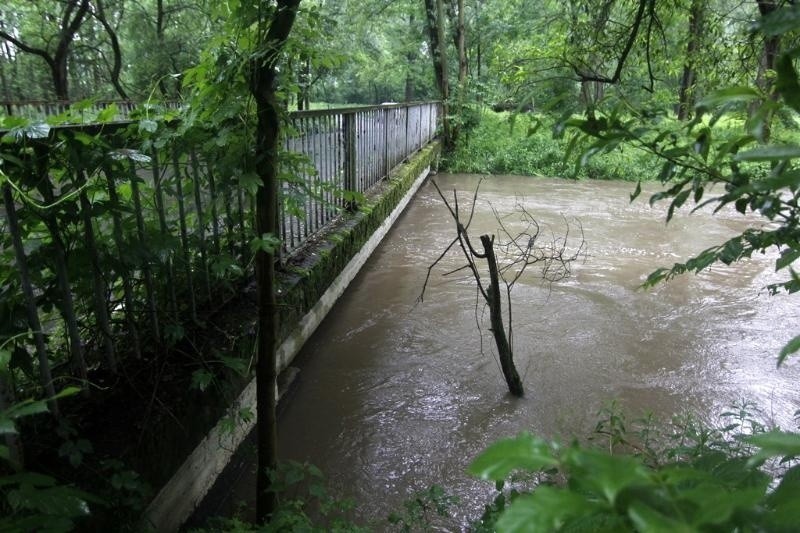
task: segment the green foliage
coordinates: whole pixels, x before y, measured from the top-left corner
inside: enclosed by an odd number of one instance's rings
[[[276,471],[270,472],[271,485],[269,489],[278,495],[278,507],[267,524],[260,526],[235,518],[216,519],[212,521],[209,529],[197,530],[196,533],[207,531],[246,532],[320,532],[355,533],[369,531],[354,524],[349,515],[354,507],[354,502],[338,499],[330,494],[321,471],[315,465],[290,461],[280,463]]]
[[[479,118],[469,117],[472,123],[478,123],[472,131],[460,137],[453,152],[444,157],[442,163],[444,169],[450,172],[501,174],[538,176],[628,180],[655,179],[658,173],[657,159],[640,153],[635,150],[620,147],[586,161],[583,165],[574,165],[565,160],[565,153],[573,153],[577,148],[577,141],[574,136],[567,139],[553,137],[554,120],[545,115],[514,115],[483,110],[475,112]]]
[[[419,492],[404,503],[404,508],[402,512],[394,512],[389,515],[388,521],[395,529],[406,533],[414,531],[428,531],[433,529],[433,523],[436,516],[445,518],[449,516],[451,508],[457,505],[459,501],[457,497],[448,495],[442,487],[434,485],[426,490]]]
[[[0,531],[34,531],[63,532],[72,531],[80,519],[90,514],[90,505],[104,505],[103,500],[69,485],[60,484],[57,480],[50,476],[33,472],[22,471],[9,474],[0,475]],[[17,421],[22,418],[48,412],[47,400],[26,400],[15,404],[0,413],[0,436],[18,433]],[[68,456],[73,465],[79,464],[83,453],[90,451],[90,446],[84,441],[78,441],[62,447],[59,454]],[[9,448],[0,444],[0,473],[9,469]],[[67,388],[58,393],[57,398],[66,398],[80,391],[75,388]]]
[[[728,264],[771,249],[779,249],[780,255],[775,262],[775,271],[786,271],[786,280],[768,286],[772,293],[783,291],[793,293],[800,289],[800,281],[793,265],[800,256],[797,236],[799,219],[800,171],[796,165],[800,154],[800,137],[797,132],[796,114],[800,92],[794,62],[796,51],[789,48],[776,57],[775,88],[741,85],[727,86],[711,91],[696,103],[693,120],[683,122],[670,118],[668,110],[657,104],[631,105],[622,92],[609,95],[594,113],[583,117],[565,116],[557,125],[557,130],[570,131],[577,140],[577,164],[583,168],[594,158],[620,149],[637,150],[658,161],[662,169],[657,177],[666,189],[652,196],[650,202],[669,201],[667,220],[671,219],[675,211],[692,199],[696,210],[708,206],[716,211],[730,207],[743,214],[756,213],[770,224],[750,228],[724,243],[707,249],[688,261],[655,271],[646,280],[645,287],[687,272],[699,272],[718,262]],[[778,10],[781,15],[766,16],[756,23],[754,37],[782,35],[789,40],[796,29],[796,5]],[[778,359],[778,365],[800,348],[796,338],[782,350]],[[774,117],[787,117],[786,125],[773,124]],[[778,91],[778,98],[773,98],[772,90]]]
[[[523,532],[565,530],[642,531],[755,530],[778,531],[793,527],[798,517],[796,507],[791,502],[800,496],[797,480],[800,468],[795,459],[800,453],[800,435],[775,431],[767,432],[758,424],[753,424],[752,406],[746,404],[722,415],[727,425],[718,430],[710,430],[699,426],[690,419],[677,419],[667,426],[656,425],[648,418],[633,431],[627,431],[625,417],[612,405],[598,425],[598,435],[614,445],[605,451],[575,442],[567,446],[544,440],[527,433],[495,443],[474,460],[469,469],[473,475],[498,483],[499,494],[475,526],[476,531]],[[535,485],[508,491],[504,488],[513,472],[536,477]],[[661,442],[660,448],[652,448],[653,442]]]

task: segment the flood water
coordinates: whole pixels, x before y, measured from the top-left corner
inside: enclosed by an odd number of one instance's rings
[[[603,404],[615,398],[632,417],[649,410],[661,418],[689,410],[709,424],[719,424],[718,415],[734,402],[748,400],[759,404],[765,421],[794,429],[793,413],[800,407],[800,365],[791,361],[778,371],[775,360],[781,347],[800,330],[800,307],[796,296],[768,296],[763,286],[780,279],[774,272],[775,255],[759,256],[730,267],[716,266],[701,275],[686,275],[647,291],[638,288],[651,270],[674,263],[730,237],[759,219],[746,220],[736,212],[681,214],[665,225],[665,206],[648,207],[647,190],[637,202],[628,203],[633,184],[493,176],[483,182],[472,228],[473,242],[483,232],[495,232],[498,226],[491,209],[510,214],[518,201],[542,224],[543,233],[564,234],[565,217],[572,221],[571,236],[578,236],[576,217],[584,229],[587,257],[573,267],[573,277],[549,286],[532,273],[521,279],[513,293],[515,358],[525,385],[525,398],[515,399],[508,395],[484,320],[483,341],[475,320],[476,286],[463,273],[445,278],[441,275],[464,264],[456,249],[435,269],[423,303],[416,303],[428,268],[454,237],[454,225],[430,183],[426,184],[300,355],[301,372],[296,390],[280,419],[280,457],[312,462],[324,471],[334,489],[358,501],[357,515],[364,521],[381,520],[416,492],[440,483],[463,500],[449,527],[457,531],[478,516],[493,494],[493,486],[470,478],[464,471],[470,460],[494,440],[526,430],[548,437],[588,435]],[[479,180],[474,176],[436,175],[442,189],[461,191],[462,210]]]

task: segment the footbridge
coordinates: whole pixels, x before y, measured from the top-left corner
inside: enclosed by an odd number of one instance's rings
[[[15,337],[15,348],[31,355],[33,377],[47,396],[52,396],[57,380],[116,382],[150,363],[159,364],[195,330],[210,327],[224,303],[234,301],[252,281],[253,214],[257,181],[239,123],[212,130],[182,119],[181,105],[147,106],[110,102],[88,105],[34,103],[18,107],[4,102],[0,114],[4,125],[0,168],[6,236],[0,242],[0,254],[13,258],[16,269],[1,289],[21,316],[17,329],[34,333]],[[439,157],[436,135],[441,106],[436,102],[417,103],[295,112],[287,115],[280,159],[280,255],[280,366],[286,368],[400,214]],[[250,382],[218,423],[185,424],[196,412],[174,413],[179,426],[196,426],[175,450],[163,451],[176,441],[167,433],[144,452],[154,463],[131,465],[160,490],[145,511],[145,526],[160,531],[176,531],[199,503],[255,423],[255,385]],[[201,385],[208,376],[195,370],[190,382]],[[160,400],[154,391],[147,412]]]

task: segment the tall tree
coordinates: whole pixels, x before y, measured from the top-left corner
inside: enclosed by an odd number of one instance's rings
[[[703,34],[705,3],[701,0],[692,0],[689,13],[687,42],[683,68],[678,94],[677,117],[680,121],[690,118],[695,98],[694,90],[697,78],[696,64],[701,45],[701,41]]]
[[[445,36],[445,28],[446,20],[444,14],[444,5],[443,0],[425,0],[426,24],[429,40],[429,48],[432,59],[437,85],[443,108],[442,119],[445,147],[452,148],[452,141],[449,119],[449,83]]]
[[[260,181],[256,200],[256,236],[261,237],[278,235],[277,219],[278,199],[278,141],[281,105],[276,95],[277,66],[284,46],[293,26],[300,0],[277,0],[277,4],[267,15],[259,6],[259,20],[257,50],[251,57],[249,67],[249,84],[256,104],[257,124],[255,151],[255,164]],[[277,360],[277,313],[275,271],[276,250],[264,245],[256,254],[256,276],[258,289],[259,329],[256,373],[258,413],[257,420],[258,458],[257,489],[257,520],[264,523],[276,508],[276,494],[270,490],[269,471],[277,466],[277,418],[276,414]]]
[[[56,44],[52,47],[49,40],[44,47],[33,46],[23,41],[5,29],[0,29],[0,38],[9,42],[24,52],[41,57],[47,64],[51,74],[54,92],[58,100],[69,100],[69,84],[68,65],[69,53],[75,37],[86,18],[90,8],[90,0],[67,0],[64,5],[59,21],[58,33],[52,41]]]

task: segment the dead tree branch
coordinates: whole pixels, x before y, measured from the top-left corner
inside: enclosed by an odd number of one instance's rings
[[[480,236],[481,250],[477,250],[470,241],[468,230],[473,220],[480,186],[480,181],[474,192],[467,222],[463,224],[461,220],[457,194],[454,190],[452,205],[447,199],[435,181],[432,183],[456,225],[456,236],[430,266],[418,300],[422,303],[433,270],[458,242],[466,263],[445,273],[444,277],[469,269],[476,283],[476,288],[489,310],[490,330],[494,338],[499,357],[500,366],[510,392],[518,397],[524,394],[522,383],[513,361],[513,320],[511,300],[511,290],[528,269],[535,266],[539,268],[538,279],[550,284],[564,279],[571,274],[571,264],[585,254],[585,241],[582,228],[579,222],[580,236],[577,248],[570,244],[570,223],[565,219],[567,229],[563,236],[557,237],[554,233],[548,242],[542,244],[540,224],[519,200],[514,213],[504,217],[492,206],[492,211],[498,224],[499,239],[494,235],[485,234]],[[505,289],[508,326],[504,324],[501,282]],[[482,278],[478,260],[484,260],[489,284]],[[511,216],[516,217],[512,225]]]

